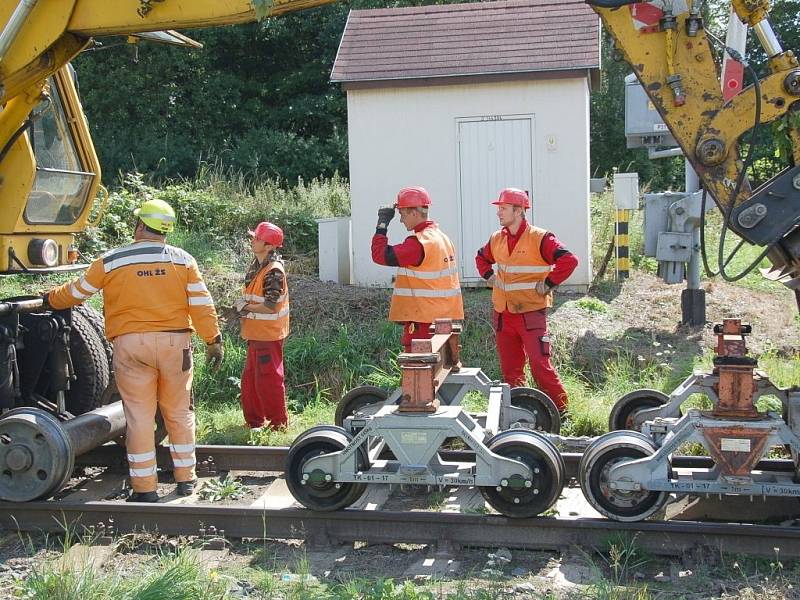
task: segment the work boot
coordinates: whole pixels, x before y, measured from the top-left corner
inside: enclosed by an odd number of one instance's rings
[[[156,491],[151,491],[147,492],[132,492],[125,502],[136,502],[151,503],[155,503],[159,501],[159,497]]]
[[[178,482],[176,490],[179,496],[189,496],[193,494],[194,490],[197,480],[195,479],[190,481]]]

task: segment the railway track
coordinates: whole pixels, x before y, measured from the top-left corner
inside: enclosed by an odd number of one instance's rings
[[[331,513],[317,513],[296,507],[280,477],[288,448],[224,446],[197,447],[200,479],[228,471],[264,477],[264,496],[244,504],[222,506],[196,498],[166,498],[159,504],[128,504],[118,500],[96,500],[124,481],[125,459],[122,449],[108,444],[78,457],[77,466],[102,468],[101,484],[91,478],[55,500],[20,503],[0,503],[0,525],[6,529],[59,532],[68,524],[74,532],[89,531],[99,536],[135,532],[157,532],[168,535],[204,535],[211,531],[229,538],[303,539],[312,546],[354,542],[427,544],[447,550],[476,546],[563,550],[573,546],[604,549],[612,539],[635,537],[636,546],[654,554],[679,555],[702,546],[718,551],[775,557],[777,547],[782,558],[800,558],[800,527],[736,523],[717,523],[681,520],[680,514],[668,521],[621,523],[593,517],[577,508],[581,491],[570,488],[564,501],[571,505],[557,504],[558,516],[532,519],[511,519],[497,514],[483,514],[483,500],[461,498],[460,512],[442,512],[431,510],[398,510],[389,502],[385,487],[373,486],[355,508]],[[700,467],[709,460],[701,457],[677,458],[680,468]],[[564,456],[570,478],[576,475],[580,454],[569,453]],[[783,470],[787,461],[776,460],[759,463],[761,470]],[[763,517],[765,504],[754,498],[752,511]],[[168,464],[168,454],[160,458],[160,464]],[[464,457],[464,453],[454,452],[451,458]]]

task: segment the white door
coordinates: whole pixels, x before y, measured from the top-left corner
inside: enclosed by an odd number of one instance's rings
[[[474,260],[477,250],[487,243],[491,233],[499,228],[495,206],[489,203],[496,199],[500,190],[507,187],[515,187],[527,191],[533,196],[533,155],[532,148],[534,115],[493,116],[458,119],[459,192],[461,232],[460,249],[461,281],[475,281],[479,279]],[[527,218],[532,222],[530,211]]]

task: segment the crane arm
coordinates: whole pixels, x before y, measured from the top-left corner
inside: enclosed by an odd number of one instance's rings
[[[790,166],[754,191],[749,183],[740,145],[751,142],[750,130],[757,126],[762,137],[770,134],[765,125],[792,112],[800,112],[800,65],[794,53],[782,49],[767,20],[770,0],[732,0],[732,8],[741,21],[753,27],[767,55],[769,74],[727,101],[721,89],[718,58],[722,51],[703,27],[699,12],[701,3],[697,0],[587,0],[601,18],[617,49],[629,64],[664,121],[703,182],[705,188],[726,216],[728,227],[751,244],[766,246],[774,266],[792,286],[800,286],[800,136],[795,128],[788,133],[793,146]]]

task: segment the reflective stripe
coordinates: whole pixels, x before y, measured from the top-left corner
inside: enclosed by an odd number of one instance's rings
[[[104,271],[107,273],[118,268],[129,265],[136,264],[165,263],[169,263],[186,266],[187,262],[184,257],[171,256],[165,253],[157,254],[138,254],[129,256],[122,258],[114,258],[108,262],[104,262]]]
[[[153,476],[157,474],[157,468],[155,464],[151,467],[144,468],[138,469],[129,468],[129,473],[131,477],[142,477]]]
[[[394,288],[394,295],[400,296],[421,297],[446,297],[461,296],[461,289],[437,290],[402,288]]]
[[[70,291],[73,297],[77,299],[82,300],[88,298],[91,294],[83,293],[77,288],[75,284],[70,286]]]
[[[267,313],[260,313],[250,312],[243,316],[247,319],[264,320],[277,320],[289,314],[289,309],[288,307],[276,313],[269,314]]]
[[[189,453],[195,450],[195,444],[171,444],[170,447],[171,452],[176,453]]]
[[[85,277],[81,277],[78,283],[81,288],[89,292],[90,295],[99,291],[99,288],[95,287],[88,282]]]
[[[244,294],[243,298],[249,302],[256,303],[263,303],[266,301],[266,297],[253,294]],[[280,303],[286,300],[287,294],[283,294],[276,299],[275,304]]]
[[[455,266],[439,271],[420,271],[403,268],[397,268],[397,275],[429,280],[445,277],[452,275],[457,274],[457,267]]]
[[[197,282],[195,283],[188,283],[186,289],[190,292],[208,292],[206,285],[202,282]]]
[[[173,467],[190,467],[195,465],[196,463],[195,459],[191,458],[187,459],[173,458]]]
[[[149,460],[156,460],[156,451],[146,452],[147,453],[133,454],[129,453],[127,456],[129,462],[143,462]]]
[[[189,297],[188,300],[189,305],[213,305],[213,299],[209,296],[200,296],[198,297]]]
[[[536,289],[536,283],[522,283],[506,284],[500,280],[495,280],[495,286],[506,291],[534,290]]]
[[[140,218],[151,218],[160,220],[166,222],[174,222],[176,219],[176,217],[170,215],[158,213],[139,213],[137,216]]]
[[[530,266],[508,265],[500,263],[496,263],[499,271],[504,271],[510,273],[526,273],[531,274],[551,272],[553,268],[552,265],[540,266]]]

